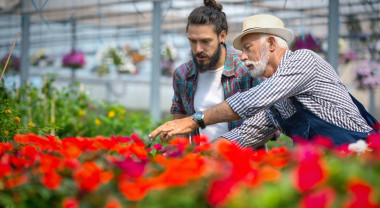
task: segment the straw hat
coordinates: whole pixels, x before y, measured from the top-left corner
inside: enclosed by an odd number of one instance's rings
[[[283,22],[278,18],[274,16],[266,14],[258,14],[260,15],[256,15],[248,17],[244,20],[243,25],[242,32],[234,39],[233,44],[234,48],[241,50],[241,38],[246,35],[252,33],[263,33],[275,35],[282,38],[287,42],[289,43],[293,38],[292,32],[289,30],[285,28]]]

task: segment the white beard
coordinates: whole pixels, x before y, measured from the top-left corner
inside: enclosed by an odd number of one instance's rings
[[[250,68],[253,66],[254,68],[249,70],[250,74],[251,77],[256,78],[261,77],[264,73],[269,60],[269,55],[268,51],[265,47],[265,45],[261,45],[260,49],[260,53],[261,57],[259,61],[253,62],[255,61],[250,61],[248,60],[243,63],[249,68]]]

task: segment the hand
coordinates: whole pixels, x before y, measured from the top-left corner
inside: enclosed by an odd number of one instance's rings
[[[193,131],[199,127],[197,123],[191,118],[193,117],[185,117],[187,118],[179,119],[167,122],[164,124],[160,126],[150,133],[149,136],[152,140],[153,141],[160,133],[160,137],[162,141],[167,140],[171,137],[175,135],[183,134],[187,134]]]

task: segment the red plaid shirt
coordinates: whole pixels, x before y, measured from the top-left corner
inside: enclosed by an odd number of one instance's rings
[[[171,113],[174,114],[178,114],[191,115],[195,113],[194,106],[194,96],[197,85],[197,78],[198,74],[195,67],[193,60],[190,61],[181,65],[174,71],[173,78],[173,83],[174,95],[172,100]],[[223,87],[224,97],[225,99],[238,92],[246,91],[262,82],[262,78],[252,78],[249,73],[243,62],[240,61],[239,57],[241,52],[233,49],[227,48],[224,69],[221,81]],[[241,125],[242,120],[230,122],[228,124],[229,131]]]

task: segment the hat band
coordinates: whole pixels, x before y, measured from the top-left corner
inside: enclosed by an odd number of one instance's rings
[[[252,28],[249,28],[243,31],[243,33],[250,30],[259,29],[263,29],[260,27],[256,27]]]

